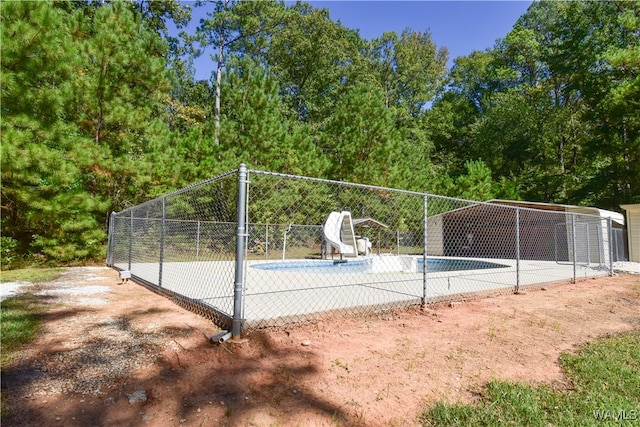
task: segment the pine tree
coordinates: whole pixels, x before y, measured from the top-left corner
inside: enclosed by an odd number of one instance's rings
[[[177,170],[182,162],[171,157],[170,134],[163,120],[165,108],[163,95],[167,90],[165,48],[157,32],[147,29],[126,3],[117,2],[103,5],[42,2],[2,2],[2,140],[2,234],[19,242],[17,250],[43,258],[66,262],[103,256],[108,213],[174,187]]]
[[[287,122],[283,113],[284,108],[279,96],[277,80],[267,69],[258,66],[252,59],[246,58],[231,58],[223,83],[223,90],[226,95],[222,113],[220,143],[220,151],[229,169],[243,162],[250,166],[287,173],[300,173],[309,172],[308,168],[319,169],[310,165],[319,163],[317,150],[311,143],[310,137],[297,130],[297,124]]]
[[[40,253],[42,257],[68,261],[97,256],[106,237],[99,213],[106,209],[108,202],[97,194],[90,194],[85,191],[86,177],[83,170],[87,165],[87,153],[82,148],[87,141],[82,138],[74,124],[67,121],[68,108],[72,101],[73,92],[71,82],[77,69],[78,59],[73,46],[66,14],[55,9],[48,3],[16,2],[2,2],[2,109],[2,235],[19,241],[18,252]]]

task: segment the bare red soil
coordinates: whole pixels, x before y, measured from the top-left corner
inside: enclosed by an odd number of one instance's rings
[[[40,285],[39,290],[67,286],[104,286],[105,293],[81,296],[49,293],[45,300],[48,305],[42,334],[2,368],[3,426],[304,426],[418,426],[420,413],[437,401],[473,402],[482,386],[493,379],[552,384],[563,388],[564,378],[558,363],[559,356],[601,336],[640,328],[640,275],[624,275],[584,280],[574,284],[560,284],[521,295],[505,295],[423,310],[418,309],[357,318],[337,316],[316,323],[248,332],[242,341],[211,344],[207,338],[219,331],[210,322],[135,283],[120,284],[115,270],[95,268],[71,268],[57,281]]]

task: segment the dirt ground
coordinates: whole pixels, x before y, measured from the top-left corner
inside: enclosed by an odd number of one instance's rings
[[[219,331],[210,322],[135,283],[121,284],[115,271],[100,267],[69,268],[60,279],[31,288],[49,305],[42,334],[2,368],[3,426],[376,426],[418,426],[421,412],[436,401],[473,402],[484,383],[496,379],[564,386],[565,381],[557,360],[562,352],[574,352],[579,346],[604,335],[640,328],[640,275],[625,274],[557,285],[519,295],[505,295],[457,304],[356,318],[338,316],[312,324],[254,331],[239,343],[211,344],[207,338]]]

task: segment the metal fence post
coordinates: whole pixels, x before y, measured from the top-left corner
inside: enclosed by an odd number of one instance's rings
[[[163,271],[164,248],[165,236],[165,222],[166,218],[165,197],[162,197],[162,214],[161,219],[160,242],[159,265],[158,287],[162,287]]]
[[[290,231],[291,225],[290,223],[288,229],[284,231],[283,237],[283,241],[282,260],[284,261],[286,258],[286,251],[287,233]]]
[[[610,217],[608,218],[607,219],[608,232],[609,240],[609,275],[613,277],[613,250],[612,246],[613,242],[612,235],[613,235],[612,224],[612,218]]]
[[[428,268],[427,260],[428,244],[428,196],[424,195],[424,221],[423,244],[423,294],[421,302],[422,306],[426,305],[427,299],[427,282],[428,276],[427,272]]]
[[[599,222],[596,227],[597,237],[596,244],[597,242],[598,260],[598,264],[600,268],[603,264],[604,257],[603,244],[602,239],[603,241],[602,221],[600,218]]]
[[[268,255],[269,239],[269,223],[267,219],[265,227],[265,259],[268,259]]]
[[[586,236],[587,256],[587,267],[589,267],[591,263],[591,257],[590,238],[590,223],[586,222]]]
[[[200,243],[200,220],[197,221],[196,240],[196,261],[199,261]]]
[[[572,224],[572,245],[573,267],[573,283],[577,282],[576,281],[576,268],[577,264],[576,243],[576,233],[575,214],[571,214]]]
[[[113,253],[114,241],[115,237],[114,234],[115,212],[112,212],[109,217],[108,234],[107,256],[106,263],[107,266],[112,267],[113,265]]]
[[[519,216],[520,209],[516,207],[516,285],[515,292],[518,293],[520,284],[520,214]]]
[[[238,172],[238,184],[237,217],[236,249],[235,270],[234,301],[234,308],[232,324],[232,337],[239,337],[242,330],[242,322],[244,287],[244,259],[246,231],[246,226],[245,221],[247,209],[246,204],[247,172],[245,164],[240,164]]]
[[[132,208],[130,218],[130,226],[128,256],[128,271],[131,271],[132,259],[133,234],[134,215],[134,211]]]

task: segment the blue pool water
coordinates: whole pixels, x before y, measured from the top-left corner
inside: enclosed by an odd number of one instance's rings
[[[276,271],[288,271],[286,272],[296,271],[314,273],[330,273],[337,274],[360,273],[367,273],[371,268],[370,262],[366,260],[355,260],[346,262],[333,260],[325,260],[321,261],[290,261],[256,264],[250,267],[261,270]]]
[[[255,264],[250,267],[261,270],[274,271],[284,271],[288,272],[295,271],[314,273],[333,274],[343,274],[368,273],[372,271],[371,259],[366,259],[362,260],[340,261],[337,260],[307,261],[289,261]],[[427,258],[427,271],[432,272],[471,270],[509,267],[506,265],[483,261],[467,259],[435,259]],[[416,272],[421,272],[423,268],[423,259],[418,257]]]
[[[427,258],[427,271],[447,271],[470,270],[482,269],[501,268],[505,268],[509,266],[507,265],[490,262],[468,259],[431,259]],[[418,261],[418,271],[422,271],[423,259],[419,257]]]

